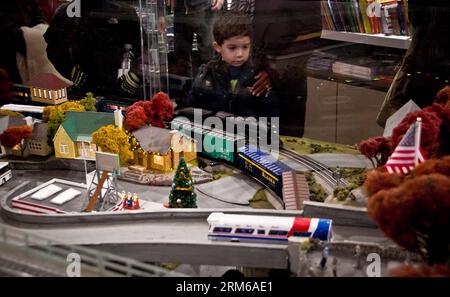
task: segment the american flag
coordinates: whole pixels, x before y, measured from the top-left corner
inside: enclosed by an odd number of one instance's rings
[[[420,146],[421,124],[421,120],[419,117],[416,122],[412,124],[406,133],[403,138],[389,158],[384,168],[388,173],[404,174],[408,174],[417,165],[425,160],[423,152]]]

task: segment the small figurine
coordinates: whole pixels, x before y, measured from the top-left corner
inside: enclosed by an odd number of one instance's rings
[[[357,245],[355,248],[355,252],[356,262],[355,269],[359,270],[359,268],[360,270],[362,265],[361,262],[362,258],[362,254],[360,245]]]
[[[133,201],[132,196],[130,192],[128,192],[126,200],[126,207],[127,209],[131,209],[133,205]]]
[[[332,264],[332,271],[333,277],[337,277],[337,257],[333,257]]]
[[[138,209],[140,208],[138,195],[135,193],[134,192],[132,201],[133,203],[133,209]]]
[[[329,256],[329,249],[327,245],[323,248],[322,253],[322,257],[320,263],[320,267],[323,271],[325,269],[328,256]]]

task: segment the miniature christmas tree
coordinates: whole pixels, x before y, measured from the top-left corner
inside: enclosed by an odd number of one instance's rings
[[[172,185],[172,189],[169,198],[169,208],[196,208],[196,194],[194,191],[193,183],[190,171],[183,157],[181,159],[177,168]]]

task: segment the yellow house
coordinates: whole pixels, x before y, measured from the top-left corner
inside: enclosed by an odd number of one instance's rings
[[[95,160],[95,153],[97,149],[96,145],[92,143],[92,133],[104,126],[115,124],[115,117],[113,113],[93,112],[88,112],[66,111],[65,120],[58,129],[53,139],[55,155],[56,158],[83,159],[88,159]]]
[[[169,171],[175,169],[178,165],[180,158],[184,158],[187,163],[197,158],[196,145],[195,140],[183,134],[176,130],[172,130],[149,126],[145,126],[132,133],[135,138],[144,152],[134,152],[134,156],[135,162],[139,165],[149,169],[164,171]]]
[[[50,73],[43,73],[37,75],[31,79],[29,83],[30,89],[30,94],[32,101],[55,105],[67,101],[67,92],[66,88],[72,86],[55,75]]]

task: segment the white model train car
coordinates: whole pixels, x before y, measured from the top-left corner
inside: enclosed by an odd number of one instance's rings
[[[15,104],[6,104],[0,107],[1,110],[6,110],[15,112],[19,112],[25,116],[30,116],[32,117],[41,119],[43,114],[44,106],[25,105]]]
[[[294,217],[259,216],[255,215],[241,215],[218,213],[211,213],[208,218],[209,227],[208,238],[212,240],[219,240],[239,242],[255,242],[278,243],[287,243],[289,237],[293,237],[314,238],[325,241],[329,241],[332,236],[332,220],[326,219]]]

